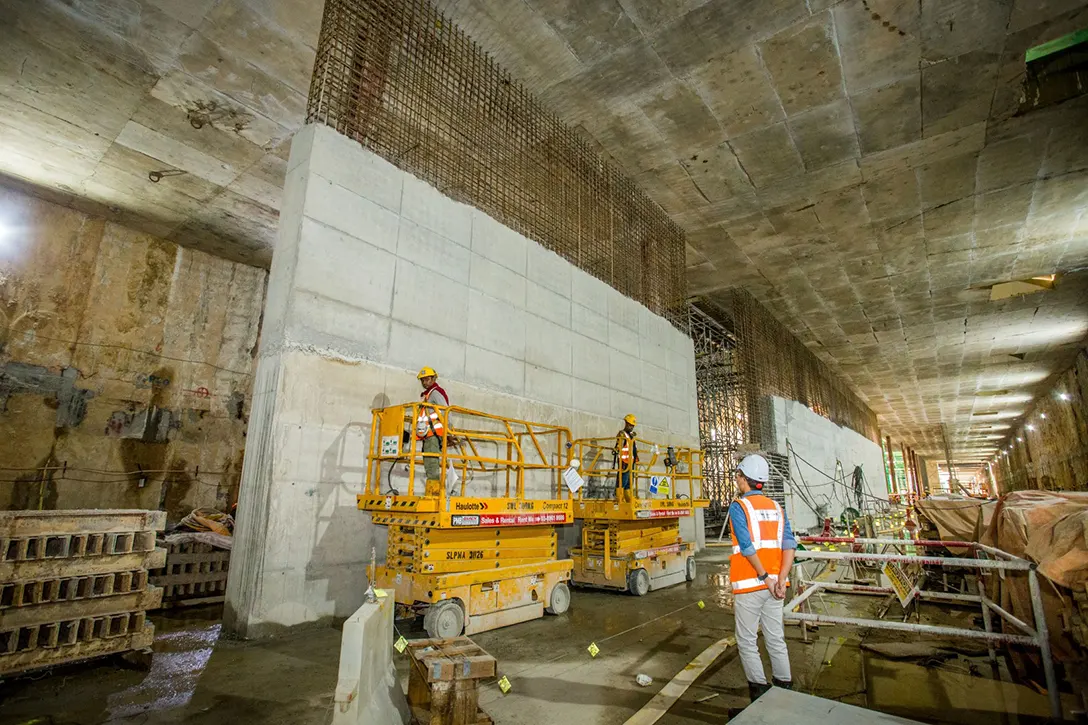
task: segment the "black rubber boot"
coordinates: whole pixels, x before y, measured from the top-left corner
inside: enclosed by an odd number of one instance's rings
[[[772,678],[772,682],[773,686],[788,690],[792,689],[792,681],[786,681],[780,680],[776,678]]]
[[[763,684],[748,682],[748,686],[750,699],[753,702],[766,692],[770,690],[771,686],[767,684]]]

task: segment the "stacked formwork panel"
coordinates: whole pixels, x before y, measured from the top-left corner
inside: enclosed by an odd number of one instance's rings
[[[149,584],[149,569],[163,566],[166,551],[156,547],[156,533],[165,526],[165,512],[134,510],[76,510],[68,511],[0,511],[0,678],[100,656],[150,648],[155,631],[145,612],[161,605],[162,590]]]
[[[167,556],[164,568],[151,571],[151,583],[163,589],[163,607],[173,607],[220,603],[224,602],[231,552],[199,541],[172,541],[169,536],[166,541]]]

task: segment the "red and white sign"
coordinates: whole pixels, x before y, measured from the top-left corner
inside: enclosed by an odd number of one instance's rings
[[[639,559],[649,557],[656,557],[663,554],[679,553],[681,549],[681,545],[677,544],[667,546],[649,550],[643,550],[636,553],[634,558]]]
[[[566,522],[566,514],[561,512],[553,512],[549,513],[501,514],[482,514],[477,517],[463,517],[467,519],[473,519],[472,523],[457,521],[458,517],[454,517],[453,525],[475,525],[483,527],[512,526],[547,524],[561,524]],[[478,523],[474,520],[478,518]]]
[[[641,510],[636,513],[636,517],[642,519],[647,518],[651,519],[660,518],[674,518],[687,516],[691,514],[691,509],[651,509],[647,510]]]

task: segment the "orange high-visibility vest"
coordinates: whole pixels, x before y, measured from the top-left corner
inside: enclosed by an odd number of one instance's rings
[[[780,576],[782,567],[782,545],[785,529],[785,516],[780,505],[762,494],[754,494],[737,499],[745,514],[753,546],[764,569],[768,574]],[[760,582],[755,568],[741,552],[735,533],[731,532],[733,548],[730,563],[730,582],[734,595],[768,589],[766,582]]]
[[[621,430],[617,436],[617,446],[621,470],[630,470],[632,467],[632,455],[633,439],[625,430]]]
[[[432,436],[441,436],[444,430],[441,418],[436,408],[427,405],[429,394],[436,389],[448,400],[444,390],[436,384],[421,393],[423,403],[420,407],[420,412],[417,418],[416,429],[417,439],[423,440]]]

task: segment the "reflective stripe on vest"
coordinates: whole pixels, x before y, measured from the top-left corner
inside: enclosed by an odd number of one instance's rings
[[[623,443],[620,452],[620,462],[626,464],[630,463],[631,457],[631,439],[624,431],[620,434],[624,442]]]
[[[755,496],[738,498],[738,502],[744,510],[753,547],[765,571],[769,574],[777,576],[781,575],[782,555],[782,545],[785,529],[785,516],[780,505],[760,493]],[[734,531],[732,535],[733,553],[730,562],[730,576],[731,586],[734,594],[739,594],[767,589],[767,583],[759,581],[755,568],[742,553]]]
[[[432,391],[437,390],[448,403],[448,399],[444,390],[436,383],[421,393],[422,402],[416,426],[416,436],[419,441],[436,435],[441,436],[444,429],[438,411],[427,402]]]

